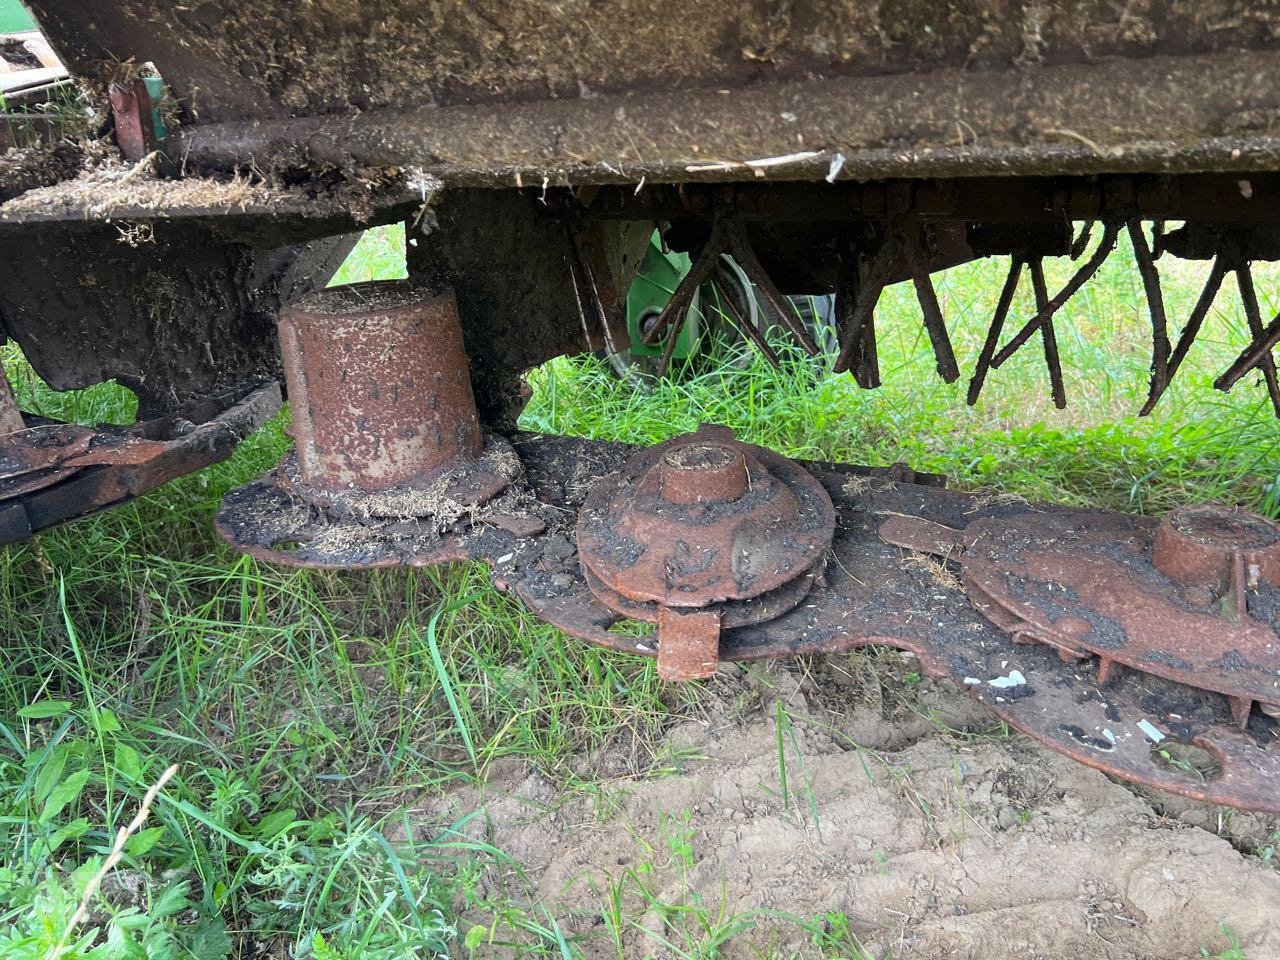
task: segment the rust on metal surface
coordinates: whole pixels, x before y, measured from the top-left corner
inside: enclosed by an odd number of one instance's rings
[[[10,383],[4,371],[0,368],[0,436],[23,430],[26,426],[19,408]]]
[[[625,616],[658,623],[658,649],[664,677],[692,679],[714,671],[720,628],[772,620],[804,599],[824,561],[834,528],[834,510],[824,489],[799,466],[769,451],[736,441],[726,428],[705,426],[696,432],[640,452],[619,471],[596,481],[578,516],[577,543],[585,580],[604,605]],[[668,613],[672,609],[708,613],[686,620]]]
[[[974,604],[1017,640],[1047,644],[1068,662],[1097,656],[1101,683],[1114,677],[1117,665],[1223,695],[1231,701],[1238,725],[1244,726],[1253,702],[1280,704],[1280,530],[1268,520],[1245,511],[1213,505],[1198,505],[1175,510],[1158,524],[1146,518],[1079,512],[1034,512],[973,522],[957,532],[920,519],[894,518],[882,525],[881,536],[888,542],[945,556],[961,563],[966,591]]]
[[[94,428],[45,421],[27,429],[0,437],[0,543],[12,543],[39,531],[133,499],[173,479],[228,458],[240,441],[279,410],[281,399],[277,383],[247,387],[190,405],[182,414],[122,427],[105,425]]]
[[[422,294],[399,282],[379,282],[328,289],[284,307],[280,317],[280,338],[286,381],[294,414],[293,428],[301,480],[320,493],[375,493],[427,482],[450,463],[480,457],[483,444],[453,292]]]
[[[453,292],[425,293],[399,281],[336,287],[286,306],[280,319],[282,353],[294,419],[295,450],[265,477],[227,495],[214,526],[231,545],[267,562],[331,569],[437,564],[484,556],[545,531],[547,520],[519,509],[519,461],[507,440],[480,428]]]
[[[1280,723],[1264,710],[1252,710],[1242,719],[1239,699],[1138,669],[1112,669],[1110,677],[1099,677],[1045,643],[1018,643],[1012,633],[1021,621],[989,598],[967,593],[959,577],[947,576],[880,537],[895,526],[910,549],[938,553],[961,561],[974,524],[1006,525],[1020,518],[1058,518],[1067,525],[1074,514],[1051,508],[995,503],[917,483],[892,482],[883,471],[851,484],[849,468],[810,463],[809,468],[840,510],[831,549],[832,558],[801,600],[764,621],[721,625],[717,647],[719,661],[737,661],[846,651],[879,643],[914,652],[930,674],[947,677],[1011,725],[1055,750],[1122,779],[1209,802],[1280,813]],[[570,551],[547,548],[553,542],[565,543],[554,535],[513,547],[505,542],[495,562],[494,581],[518,594],[539,616],[574,636],[622,652],[662,659],[661,642],[625,627],[634,610],[618,610],[604,604],[588,577],[574,576],[577,559]],[[585,461],[621,466],[632,450],[617,444],[544,437],[515,438],[533,492],[541,500],[572,509],[575,465]],[[1222,769],[1204,777],[1162,760],[1161,749],[1174,741],[1205,749]],[[1152,539],[1155,525],[1137,517],[1139,529]],[[1126,518],[1115,517],[1114,528],[1123,531]]]
[[[658,673],[664,680],[678,681],[709,678],[715,674],[719,661],[719,644],[721,629],[721,612],[717,607],[691,610],[661,607],[658,617]]]
[[[137,163],[152,153],[159,147],[153,122],[153,102],[144,80],[137,78],[131,80],[111,82],[108,91],[116,133],[117,143],[125,159]]]

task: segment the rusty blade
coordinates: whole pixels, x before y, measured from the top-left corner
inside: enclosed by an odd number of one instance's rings
[[[1157,533],[1157,522],[1147,518],[1091,513],[1030,513],[970,523],[960,535],[967,547],[962,560],[966,585],[975,603],[996,605],[1021,634],[1077,656],[1089,654],[1186,685],[1231,696],[1280,703],[1280,642],[1275,623],[1248,617],[1224,616],[1222,585],[1194,594],[1156,568],[1152,560]],[[915,533],[918,543],[934,536],[933,524]],[[904,540],[901,530],[885,529],[885,539]],[[1271,609],[1270,599],[1258,607]]]

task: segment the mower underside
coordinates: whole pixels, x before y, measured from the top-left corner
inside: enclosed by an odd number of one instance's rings
[[[1214,386],[1264,390],[1280,415],[1275,358],[1280,325],[1254,287],[1254,263],[1280,260],[1280,15],[1242,3],[1157,0],[1138,15],[1095,2],[944,5],[796,4],[620,4],[573,12],[446,3],[320,4],[308,16],[257,3],[158,4],[45,0],[31,4],[65,63],[96,93],[110,146],[33,125],[0,163],[0,318],[37,373],[58,390],[115,379],[139,394],[139,424],[96,430],[22,415],[0,383],[0,538],[6,543],[127,499],[223,457],[288,394],[296,448],[272,473],[228,495],[216,523],[226,541],[268,563],[337,569],[486,560],[495,583],[573,637],[656,660],[670,680],[711,676],[721,661],[839,652],[874,643],[902,648],[1049,747],[1122,778],[1216,803],[1280,813],[1280,526],[1233,506],[1189,504],[1160,519],[1088,512],[960,493],[909,469],[794,462],[711,425],[652,449],[518,432],[526,370],[557,355],[644,346],[663,376],[680,346],[682,323],[727,259],[795,348],[872,390],[882,383],[875,314],[884,288],[909,280],[940,378],[967,378],[969,403],[1020,348],[1037,352],[1054,405],[1069,403],[1054,321],[1126,240],[1145,296],[1151,355],[1145,415],[1155,410],[1230,282],[1238,289],[1249,332]],[[991,255],[1010,264],[975,367],[961,371],[933,273]],[[324,290],[362,227],[405,221],[409,242],[406,280]],[[626,320],[627,295],[656,233],[664,250],[690,258],[669,298],[638,330]],[[1160,267],[1179,258],[1210,264],[1205,289],[1188,317],[1165,310]],[[798,293],[835,297],[829,345],[791,307]],[[727,299],[727,320],[775,364],[779,344]],[[1203,751],[1211,770],[1169,761],[1175,744]],[[1070,262],[1065,283],[1050,284],[1045,264]],[[1021,285],[1034,296],[1028,316],[1013,307]]]

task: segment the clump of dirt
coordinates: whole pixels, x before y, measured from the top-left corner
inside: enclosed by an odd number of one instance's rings
[[[472,788],[427,803],[425,813],[437,825],[481,807],[469,830],[515,858],[528,885],[511,884],[512,872],[494,870],[483,881],[492,890],[544,904],[589,959],[619,956],[606,914],[621,911],[623,956],[667,957],[701,940],[701,921],[754,920],[716,954],[729,960],[762,955],[820,957],[811,929],[777,919],[780,913],[814,922],[835,937],[844,926],[870,956],[912,958],[1091,957],[1178,960],[1227,947],[1222,928],[1230,929],[1249,958],[1280,957],[1280,929],[1274,923],[1280,873],[1250,854],[1278,828],[1276,818],[1226,812],[1185,801],[1157,800],[1019,737],[991,733],[988,719],[968,710],[968,699],[947,682],[919,682],[910,662],[891,651],[822,662],[723,669],[697,703],[701,714],[683,721],[645,751],[621,746],[585,759],[580,775],[595,779],[599,789],[572,792],[518,762],[495,771],[481,794]],[[637,756],[682,757],[677,775],[656,776],[628,764]]]

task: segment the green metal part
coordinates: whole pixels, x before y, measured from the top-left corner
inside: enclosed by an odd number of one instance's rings
[[[696,350],[700,332],[701,296],[697,293],[686,313],[684,323],[653,345],[644,344],[645,325],[658,315],[668,302],[677,285],[690,269],[690,260],[687,254],[663,251],[659,234],[656,230],[651,239],[644,262],[632,283],[627,298],[627,325],[630,338],[630,353],[634,356],[658,356],[663,353],[669,337],[673,335],[678,337],[672,356],[681,359],[691,356]]]

